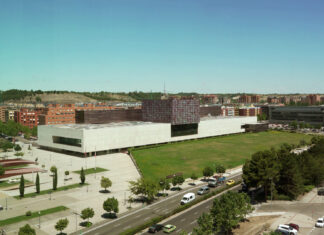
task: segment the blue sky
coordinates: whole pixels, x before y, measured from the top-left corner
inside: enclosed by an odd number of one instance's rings
[[[15,88],[26,89],[92,91],[162,91],[164,82],[168,92],[182,92],[219,93],[223,92],[290,93],[296,92],[307,93],[324,93],[324,2],[320,0],[307,1],[293,0],[160,0],[0,0],[0,90]]]

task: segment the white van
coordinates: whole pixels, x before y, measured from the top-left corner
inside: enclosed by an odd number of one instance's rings
[[[193,193],[188,193],[184,195],[181,201],[181,205],[187,204],[188,203],[194,200],[195,198],[195,194]]]

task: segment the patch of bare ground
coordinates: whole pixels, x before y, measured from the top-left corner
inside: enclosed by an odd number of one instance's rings
[[[244,222],[240,223],[239,227],[237,229],[233,230],[233,234],[238,235],[262,235],[263,233],[264,232],[268,230],[270,226],[275,220],[278,216],[277,215],[275,216],[259,216],[247,218],[249,219]]]

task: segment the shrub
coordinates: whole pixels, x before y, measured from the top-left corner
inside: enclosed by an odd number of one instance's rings
[[[27,216],[31,216],[32,214],[32,212],[30,211],[28,211],[24,214]]]

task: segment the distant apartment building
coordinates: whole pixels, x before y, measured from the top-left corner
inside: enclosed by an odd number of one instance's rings
[[[110,110],[115,109],[115,107],[108,105],[107,104],[103,102],[98,102],[100,103],[92,103],[76,104],[75,106],[75,110]]]
[[[202,103],[205,104],[214,104],[218,103],[219,99],[218,101],[218,97],[219,96],[215,95],[209,94],[211,95],[203,95],[201,98]]]
[[[268,103],[271,104],[279,104],[280,103],[280,99],[277,97],[268,97],[267,100]]]
[[[251,96],[247,95],[241,95],[239,99],[239,103],[251,103]]]
[[[285,104],[289,104],[291,100],[289,96],[284,96],[279,98],[280,102],[280,103]]]
[[[219,97],[219,103],[222,104],[230,104],[231,103],[231,99],[228,97],[226,97],[222,96],[224,97]]]
[[[6,121],[5,117],[5,113],[7,108],[6,106],[0,106],[0,120],[1,122],[5,122]]]
[[[235,109],[234,107],[222,106],[221,111],[222,112],[222,116],[235,116]]]
[[[306,102],[310,105],[315,105],[320,103],[321,101],[321,99],[320,95],[312,94],[308,95],[306,98]]]
[[[7,122],[11,120],[11,121],[15,121],[15,112],[18,110],[14,109],[9,109],[5,110],[5,122]]]
[[[75,123],[75,105],[73,104],[49,104],[44,108],[42,113],[38,115],[39,121],[39,125],[45,125],[64,124],[71,124]]]
[[[239,108],[239,116],[256,116],[260,114],[261,112],[261,111],[260,107],[241,107],[243,108]]]
[[[31,109],[23,108],[18,111],[15,111],[15,117],[14,115],[15,122],[20,123],[20,124],[28,127],[31,129],[35,127],[39,124],[38,115],[41,114],[43,110],[41,109]]]
[[[258,95],[241,95],[239,99],[239,103],[247,103],[245,104],[254,103],[259,103],[260,101],[260,96]]]

